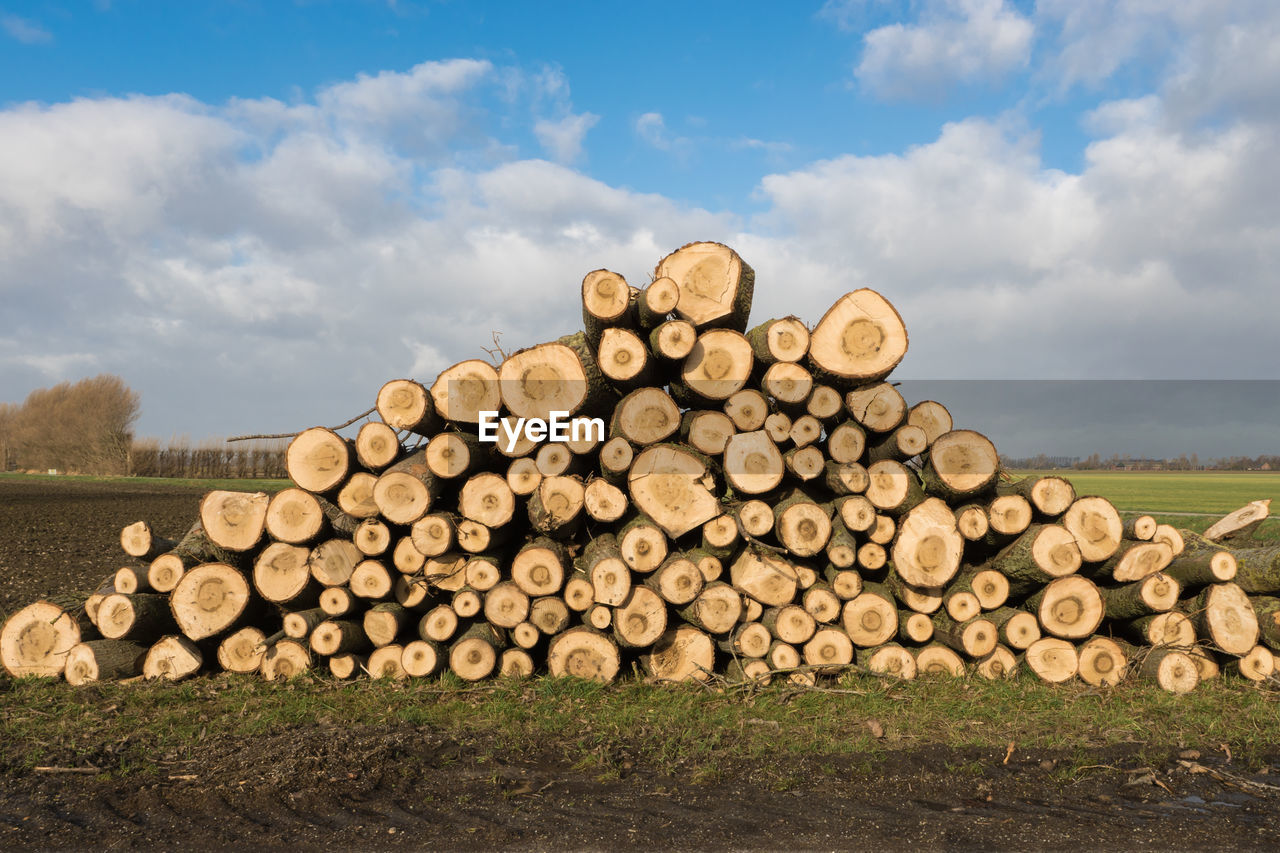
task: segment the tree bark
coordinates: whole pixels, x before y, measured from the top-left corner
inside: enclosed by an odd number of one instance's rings
[[[146,646],[120,640],[105,639],[82,642],[72,647],[67,655],[64,673],[67,682],[74,686],[101,680],[114,680],[139,676],[148,650]]]

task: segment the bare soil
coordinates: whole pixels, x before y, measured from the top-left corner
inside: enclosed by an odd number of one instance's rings
[[[1189,848],[1274,849],[1280,842],[1280,765],[1249,773],[1210,743],[1172,752],[1159,766],[1142,766],[1136,745],[1099,753],[1095,766],[1064,774],[1070,756],[955,749],[935,746],[892,751],[863,759],[814,755],[787,769],[726,762],[712,782],[668,776],[624,754],[612,757],[622,772],[608,778],[570,766],[550,743],[503,751],[504,761],[480,760],[496,751],[481,735],[463,740],[409,724],[351,727],[319,722],[253,740],[209,737],[197,762],[156,754],[147,769],[118,775],[31,771],[21,765],[11,744],[0,743],[0,846],[8,848],[229,848],[249,845],[274,848],[591,849],[857,849],[904,848],[1058,849],[1086,845],[1108,849]],[[146,519],[163,535],[179,535],[195,517],[199,491],[129,484],[40,483],[0,478],[0,610],[9,612],[42,596],[89,588],[119,565],[118,530],[131,521]],[[74,763],[55,743],[45,745],[51,766]],[[129,744],[103,744],[103,759],[119,755]],[[10,682],[0,680],[0,712]]]

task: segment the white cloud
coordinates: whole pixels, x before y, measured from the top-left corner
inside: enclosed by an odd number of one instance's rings
[[[664,116],[658,112],[647,112],[638,117],[634,124],[634,129],[643,141],[660,150],[669,150],[672,146],[672,141],[668,139]]]
[[[572,163],[581,156],[585,134],[599,121],[599,116],[589,113],[567,115],[557,121],[542,119],[537,121],[534,126],[534,133],[542,147],[558,161],[564,163]]]
[[[0,26],[8,36],[24,44],[39,44],[48,43],[53,40],[52,34],[37,22],[10,14],[0,16]]]
[[[884,98],[935,98],[956,83],[995,80],[1028,64],[1034,33],[1034,24],[1003,0],[928,0],[917,23],[888,25],[871,31],[864,37],[864,51],[854,74],[865,89]]]

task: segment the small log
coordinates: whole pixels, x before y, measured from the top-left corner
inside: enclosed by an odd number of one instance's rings
[[[418,624],[418,634],[421,639],[439,643],[443,643],[454,637],[460,625],[460,621],[456,612],[448,604],[439,604],[424,614]]]
[[[766,606],[779,606],[793,601],[798,585],[798,575],[793,565],[772,552],[754,545],[749,545],[730,566],[731,586]]]
[[[568,558],[564,545],[548,538],[540,537],[523,546],[512,560],[510,568],[511,579],[525,594],[532,597],[553,595],[561,590],[565,581],[565,565]]]
[[[667,630],[667,610],[664,600],[651,589],[643,586],[633,586],[624,601],[615,608],[612,624],[614,638],[621,647],[635,649],[651,647]]]
[[[318,625],[330,618],[329,614],[323,609],[318,607],[305,610],[289,612],[283,615],[282,622],[282,633],[288,638],[292,639],[305,640]]]
[[[745,388],[730,396],[723,405],[723,410],[730,419],[738,432],[754,432],[762,429],[769,414],[769,404],[766,397],[757,389]]]
[[[427,449],[423,448],[384,470],[377,478],[372,490],[372,496],[378,512],[388,521],[394,524],[410,525],[428,512],[444,488],[441,480],[432,473],[426,459]],[[470,506],[459,498],[459,510],[465,517]],[[505,480],[494,474],[478,475],[497,480],[506,488]],[[464,496],[472,482],[479,478],[471,478],[463,488]],[[485,522],[483,517],[474,520]]]
[[[1189,588],[1235,580],[1238,569],[1237,560],[1233,553],[1225,550],[1197,549],[1173,557],[1162,573]]]
[[[577,613],[583,613],[594,606],[594,587],[586,573],[576,571],[566,582],[562,594],[567,608]]]
[[[972,659],[984,657],[992,652],[997,644],[997,628],[991,621],[980,617],[958,622],[945,612],[939,612],[933,619],[935,640]]]
[[[1269,681],[1275,670],[1275,659],[1273,654],[1266,646],[1256,645],[1246,653],[1227,662],[1225,668],[1228,673],[1259,683]]]
[[[608,523],[616,522],[624,516],[629,507],[629,501],[625,492],[603,479],[591,479],[586,485],[584,492],[584,508],[588,516],[593,520]]]
[[[1123,538],[1127,540],[1140,541],[1150,541],[1156,532],[1157,524],[1156,519],[1149,515],[1140,515],[1133,518],[1125,520],[1123,528]]]
[[[353,536],[353,543],[361,553],[368,557],[377,557],[384,553],[391,547],[392,535],[390,528],[384,523],[376,519],[365,519],[358,526]]]
[[[329,620],[318,624],[309,636],[309,646],[312,651],[321,656],[365,652],[372,646],[364,631],[361,623],[349,620]]]
[[[176,541],[154,535],[146,521],[139,521],[126,526],[121,530],[120,539],[121,548],[127,555],[149,562],[161,554],[170,551],[177,545]]]
[[[313,542],[324,533],[328,523],[319,499],[307,491],[297,488],[287,488],[272,496],[268,505],[265,521],[266,532],[274,541],[294,545],[301,545]]]
[[[707,584],[697,598],[689,604],[676,609],[676,613],[685,621],[713,635],[727,634],[740,620],[743,609],[742,596],[728,584],[718,581]]]
[[[869,485],[870,481],[867,469],[857,462],[838,463],[834,461],[825,461],[822,480],[823,484],[836,496],[857,495],[864,493]]]
[[[1078,674],[1081,679],[1092,686],[1114,686],[1124,678],[1128,665],[1127,657],[1121,644],[1107,637],[1093,636],[1078,647]]]
[[[728,329],[714,329],[700,333],[692,350],[682,363],[679,383],[673,383],[671,389],[683,406],[694,407],[699,403],[719,405],[745,386],[752,373],[753,357],[750,345],[741,333]]]
[[[925,487],[929,494],[951,501],[970,498],[987,490],[994,485],[999,467],[998,455],[993,444],[985,435],[969,430],[953,430],[938,437],[930,447],[922,475]]]
[[[199,672],[203,664],[203,656],[198,646],[187,637],[172,635],[161,638],[147,650],[142,667],[142,675],[148,679],[159,679],[171,681],[181,681]]]
[[[170,595],[169,604],[174,620],[183,635],[196,641],[215,636],[229,630],[249,614],[252,595],[248,580],[234,567],[216,563],[198,566],[185,574]]]
[[[682,421],[680,410],[669,394],[660,388],[648,387],[635,390],[623,397],[614,409],[609,431],[611,435],[621,436],[634,445],[647,446],[666,440],[680,429]]]
[[[831,533],[824,550],[825,555],[829,563],[838,569],[846,569],[851,567],[856,563],[858,546],[854,536],[837,516],[830,524],[831,528]]]
[[[319,596],[319,607],[327,616],[334,617],[344,616],[356,610],[358,599],[344,586],[326,587]],[[425,585],[414,584],[402,579],[405,586],[397,600],[403,606],[410,607],[413,599],[409,591],[414,591],[420,596],[425,596]]]
[[[676,309],[680,296],[680,288],[674,280],[665,276],[657,278],[641,291],[636,301],[637,313],[637,320],[642,327],[648,329],[658,326],[667,321],[668,316]]]
[[[833,566],[827,566],[824,572],[824,578],[830,586],[831,590],[839,600],[844,601],[854,598],[861,593],[863,583],[861,575],[855,570],[846,570]]]
[[[354,441],[354,447],[357,459],[364,468],[374,472],[380,471],[396,461],[401,456],[401,447],[395,430],[386,423],[379,421],[369,421],[361,426]]]
[[[1203,534],[1204,538],[1214,542],[1220,542],[1235,538],[1242,538],[1253,532],[1269,515],[1269,508],[1271,501],[1268,499],[1255,501],[1229,514],[1213,524]]]
[[[105,597],[99,606],[96,624],[103,637],[112,640],[126,640],[137,643],[145,643],[160,635],[172,632],[175,626],[173,618],[169,611],[168,598],[160,594],[131,594],[115,593]]]
[[[1112,504],[1104,498],[1088,496],[1079,498],[1068,508],[1061,521],[1062,525],[1071,532],[1080,550],[1082,560],[1086,562],[1100,562],[1108,559],[1116,552],[1122,542],[1123,522]]]
[[[861,386],[850,391],[845,395],[845,407],[856,422],[871,432],[882,433],[888,432],[899,426],[907,416],[907,405],[895,386],[883,382]]]
[[[800,481],[806,483],[816,479],[824,473],[824,467],[827,461],[820,450],[814,446],[810,445],[789,450],[783,454],[785,468]]]
[[[872,673],[907,680],[914,679],[918,673],[916,658],[912,653],[896,643],[889,643],[878,647],[857,650],[857,659],[860,666]]]
[[[674,540],[720,514],[719,502],[711,490],[714,483],[705,458],[678,445],[660,444],[648,447],[637,456],[627,477],[632,504]]]
[[[722,411],[710,410],[691,410],[682,416],[680,424],[680,440],[698,452],[710,456],[718,456],[723,454],[728,441],[737,431],[731,418]]]
[[[285,681],[290,680],[310,670],[312,663],[310,654],[305,644],[295,640],[281,640],[265,651],[259,671],[265,680],[272,681]]]
[[[518,496],[526,496],[533,493],[542,480],[543,476],[535,460],[528,457],[522,457],[511,460],[506,470],[506,481],[513,493]]]
[[[503,636],[491,625],[479,623],[468,629],[451,644],[449,652],[449,665],[454,674],[465,681],[474,682],[488,677],[496,671],[499,653],[506,645]]]
[[[1062,515],[1076,499],[1075,487],[1065,478],[1054,476],[1027,477],[1012,484],[1013,491],[1029,500],[1035,510],[1042,518],[1055,519]]]
[[[499,628],[513,628],[528,618],[530,611],[530,597],[517,585],[511,581],[502,581],[484,594],[483,616],[488,622]]]
[[[454,592],[449,604],[461,619],[470,619],[480,613],[483,606],[483,596],[476,590],[466,587],[462,587]]]
[[[708,681],[713,676],[715,657],[715,644],[707,634],[691,625],[681,625],[660,636],[652,645],[651,651],[640,656],[640,666],[654,681],[663,682]]]
[[[300,433],[292,439],[286,451],[286,467],[289,477],[298,487],[317,494],[328,494],[338,489],[347,479],[355,463],[355,454],[353,444],[330,429],[314,427]]]
[[[722,244],[711,242],[698,242],[689,244],[664,257],[656,266],[653,274],[655,279],[668,278],[675,282],[679,290],[679,298],[675,310],[678,315],[700,329],[714,327],[745,331],[751,305],[755,275],[753,270],[734,250]]]
[[[458,511],[461,516],[480,523],[492,529],[502,528],[512,520],[516,505],[515,497],[503,476],[489,472],[485,472],[469,477],[463,485],[458,496]]]
[[[560,633],[568,627],[570,619],[570,610],[562,598],[552,595],[535,598],[531,603],[529,619],[544,635],[550,636]]]
[[[1254,596],[1250,598],[1259,626],[1259,640],[1274,651],[1280,651],[1280,598],[1268,596]]]
[[[958,622],[964,622],[978,616],[982,609],[977,597],[969,590],[958,590],[948,587],[943,594],[943,611],[952,619]]]
[[[1077,675],[1079,670],[1079,656],[1075,647],[1065,640],[1055,637],[1043,637],[1030,645],[1020,658],[1021,662],[1039,678],[1047,683],[1061,683],[1069,680]]]
[[[723,560],[733,555],[741,541],[737,520],[733,514],[725,513],[705,523],[702,528],[701,535],[701,546],[699,550],[710,556]]]
[[[1237,570],[1233,580],[1238,585],[1247,593],[1254,594],[1275,595],[1280,592],[1280,547],[1273,546],[1264,548],[1246,549],[1231,552],[1237,564]]]
[[[998,537],[1001,543],[1024,532],[1030,525],[1033,515],[1032,504],[1022,495],[1001,495],[993,499],[986,507],[990,532]]]
[[[802,491],[796,490],[774,506],[774,530],[778,540],[790,553],[798,557],[811,557],[823,551],[832,533],[832,527],[828,510],[817,504]]]
[[[611,683],[617,676],[621,662],[618,647],[611,638],[591,628],[579,627],[570,629],[551,638],[548,648],[547,663],[549,674],[554,677],[568,676],[607,683]]]
[[[1196,629],[1190,618],[1177,610],[1140,617],[1137,619],[1117,624],[1118,634],[1140,645],[1156,646],[1191,647],[1196,641]]]
[[[877,515],[874,505],[862,494],[837,499],[836,503],[841,520],[848,529],[853,532],[866,532],[875,526],[877,522]]]
[[[746,333],[757,361],[764,365],[799,362],[808,352],[810,333],[803,321],[796,317],[791,316],[786,318],[769,320],[756,326]]]
[[[847,634],[838,628],[831,626],[825,626],[817,629],[809,640],[801,648],[802,658],[805,664],[816,668],[812,673],[816,675],[837,674],[853,662],[855,653],[854,646]]]
[[[899,610],[898,615],[899,621],[898,632],[899,636],[914,643],[926,643],[932,639],[934,632],[934,622],[927,614],[905,610]]]
[[[729,636],[718,641],[718,646],[730,655],[751,658],[763,658],[774,640],[768,629],[758,622],[745,622],[733,628]]]
[[[456,546],[457,519],[448,513],[438,512],[425,515],[414,522],[410,529],[410,537],[413,545],[418,552],[427,557],[435,557],[446,553]]]
[[[478,424],[480,413],[498,411],[502,405],[497,370],[488,362],[478,359],[470,359],[455,364],[442,371],[430,388],[430,393],[435,409],[442,418],[452,422],[466,424]]]
[[[866,447],[866,454],[869,461],[874,462],[885,460],[906,461],[926,451],[929,446],[927,434],[921,427],[904,423],[890,433],[880,434]]]
[[[868,484],[865,495],[876,509],[883,513],[897,517],[907,513],[924,501],[927,497],[922,486],[913,471],[898,461],[891,459],[883,459],[873,463],[867,468]]]
[[[1087,578],[1077,575],[1072,575],[1053,580],[1041,590],[1027,599],[1024,606],[1027,610],[1036,612],[1041,625],[1046,632],[1056,637],[1079,640],[1092,635],[1100,625],[1105,613],[1103,598],[1096,585]]]
[[[620,436],[615,436],[604,443],[601,447],[599,455],[600,470],[603,477],[611,482],[618,483],[625,481],[626,476],[634,460],[634,450],[627,440]]]
[[[863,288],[842,296],[823,316],[811,333],[808,359],[820,380],[839,387],[849,387],[881,379],[895,368],[907,351],[908,341],[906,329],[899,314],[883,296],[871,289]]]
[[[1060,524],[1031,525],[1017,540],[1007,546],[984,566],[1009,578],[1011,594],[1026,593],[1057,578],[1074,574],[1082,564],[1080,549],[1072,533]]]
[[[603,269],[599,269],[590,272],[584,277],[581,288],[582,317],[587,340],[598,345],[606,328],[617,325],[630,325],[634,298],[633,290],[619,273]]]
[[[478,470],[488,462],[489,454],[485,446],[481,444],[478,437],[469,433],[453,432],[442,432],[433,436],[425,447],[425,461],[432,474],[441,479],[454,479]]]
[[[821,422],[809,415],[802,415],[793,420],[786,437],[798,448],[806,447],[819,440],[822,434],[822,426]]]
[[[537,531],[553,538],[570,539],[581,525],[584,513],[585,490],[582,482],[577,476],[550,476],[544,478],[535,492],[528,499],[528,516],[531,526]]]
[[[955,513],[958,530],[965,539],[971,542],[979,542],[985,539],[990,529],[990,523],[985,506],[977,504],[967,504],[956,509]]]
[[[381,419],[393,429],[412,432],[424,436],[434,435],[442,425],[442,420],[436,410],[433,399],[425,387],[415,381],[406,379],[396,379],[385,383],[380,389],[376,398],[376,408]]]
[[[1101,589],[1105,604],[1105,614],[1108,619],[1127,620],[1150,614],[1169,611],[1176,604],[1181,588],[1177,581],[1158,572],[1136,581],[1119,586]]]
[[[362,627],[365,635],[374,647],[379,647],[393,643],[406,629],[412,623],[416,621],[416,614],[396,602],[383,602],[375,605],[363,614]]]
[[[921,587],[910,584],[903,580],[896,570],[888,573],[885,583],[897,600],[911,610],[922,613],[929,614],[935,613],[943,606],[945,589],[941,587]]]
[[[793,603],[784,606],[766,608],[761,615],[760,623],[777,639],[793,645],[799,645],[811,639],[817,629],[817,623],[813,616],[802,607]]]
[[[350,654],[330,657],[328,661],[328,667],[331,675],[335,678],[341,680],[347,680],[355,678],[367,671],[368,660],[367,656]]]
[[[403,667],[403,647],[398,644],[391,644],[378,648],[368,655],[365,666],[371,678],[399,680],[407,678],[408,674]]]
[[[887,587],[879,584],[865,584],[862,593],[845,603],[842,610],[842,625],[846,633],[855,645],[866,648],[884,645],[896,635],[898,626],[898,615],[894,597]]]
[[[1120,548],[1109,558],[1097,566],[1092,572],[1096,576],[1113,580],[1120,583],[1126,583],[1139,580],[1150,575],[1160,572],[1170,564],[1174,555],[1168,544],[1161,542],[1136,542]]]
[[[69,684],[76,686],[95,681],[131,678],[140,675],[148,648],[135,643],[118,640],[105,639],[81,642],[71,648],[66,657],[64,676]]]
[[[606,605],[602,604],[593,604],[583,615],[583,623],[599,631],[607,631],[613,625],[613,609]]]
[[[960,678],[964,677],[966,671],[964,662],[958,653],[941,643],[933,642],[919,649],[915,656],[918,677],[941,677]]]
[[[392,550],[391,561],[396,570],[403,575],[415,575],[424,569],[427,558],[415,548],[410,536],[402,536],[397,541]]]
[[[326,509],[326,515],[329,519],[334,532],[349,536],[351,531],[347,528],[348,523],[352,531],[359,520],[376,516],[380,511],[374,492],[378,482],[378,475],[362,471],[356,471],[339,488],[335,497],[337,514]]]
[[[661,323],[649,333],[649,346],[654,355],[669,362],[682,361],[691,353],[696,343],[698,335],[693,325],[685,320],[671,319]]]
[[[738,433],[727,440],[724,455],[724,466],[725,478],[737,493],[748,495],[764,494],[770,492],[780,484],[786,472],[784,459],[773,439],[764,431]]]
[[[896,570],[906,582],[919,586],[941,586],[950,581],[958,569],[963,550],[963,538],[956,529],[955,516],[944,502],[936,498],[929,498],[910,510],[904,517],[892,549],[892,559]]]
[[[705,580],[697,564],[685,554],[678,553],[668,557],[661,566],[645,579],[644,584],[659,595],[666,602],[679,606],[687,604],[695,599],[701,592],[705,584]]]
[[[605,534],[588,542],[575,564],[590,581],[592,589],[592,599],[594,603],[617,606],[625,600],[632,587],[632,577],[623,559],[616,538],[609,534]]]
[[[308,568],[313,578],[325,587],[341,586],[348,583],[356,565],[361,561],[363,557],[353,543],[345,539],[329,539],[312,549],[308,557]]]
[[[997,627],[997,637],[1000,643],[1017,650],[1024,650],[1041,638],[1041,633],[1039,621],[1034,614],[1022,610],[1009,607],[1002,607],[983,615]]]
[[[442,645],[432,641],[418,639],[404,644],[401,653],[401,667],[409,677],[427,677],[437,674],[443,669],[447,656]]]
[[[987,680],[998,680],[1016,677],[1017,671],[1017,659],[1009,648],[998,644],[993,652],[975,663],[973,670],[978,676]]]
[[[363,599],[377,601],[390,598],[394,590],[394,581],[385,564],[378,560],[369,559],[362,561],[355,566],[348,584],[353,594]]]
[[[1258,621],[1253,607],[1244,591],[1236,583],[1229,582],[1207,586],[1188,606],[1189,614],[1199,637],[1209,641],[1214,647],[1229,654],[1244,655],[1257,644],[1259,633]]]
[[[146,593],[151,591],[147,570],[137,566],[127,566],[119,568],[113,577],[113,587],[116,592],[128,594],[141,593]]]
[[[511,678],[525,678],[533,675],[536,668],[534,660],[528,651],[518,648],[508,648],[503,650],[499,657],[499,676]]]
[[[247,626],[225,636],[218,645],[217,658],[219,665],[224,671],[245,674],[258,671],[267,651],[266,636],[259,628]]]
[[[813,378],[810,372],[798,364],[787,362],[777,362],[768,366],[760,380],[761,390],[779,406],[790,412],[802,412],[813,387]]]
[[[962,569],[947,588],[948,593],[969,592],[974,595],[981,610],[993,610],[1002,606],[1009,597],[1010,585],[1007,577],[1000,572],[990,569],[972,567]]]
[[[907,423],[923,430],[925,434],[926,447],[930,446],[942,435],[952,430],[953,426],[953,419],[948,409],[941,403],[930,400],[925,400],[913,405],[910,409],[907,416]]]
[[[1199,672],[1196,664],[1188,654],[1170,647],[1160,647],[1149,650],[1141,659],[1138,669],[1140,676],[1155,682],[1163,689],[1171,693],[1180,694],[1193,690],[1199,681]]]

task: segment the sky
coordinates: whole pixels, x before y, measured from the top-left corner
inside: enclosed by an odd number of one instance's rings
[[[139,435],[207,437],[279,432],[339,423],[369,407],[384,381],[408,376],[429,383],[443,367],[494,348],[512,351],[576,330],[581,276],[603,266],[642,286],[661,257],[695,239],[731,244],[756,271],[754,321],[795,313],[812,324],[844,291],[873,286],[900,310],[911,346],[894,379],[928,380],[1271,380],[1280,355],[1280,4],[1270,0],[830,0],[823,2],[541,3],[427,0],[189,0],[181,4],[115,0],[0,0],[0,401],[20,402],[30,390],[105,372],[117,374],[142,395]],[[1108,419],[1096,406],[1061,431],[943,399],[1008,453],[1144,453],[1175,438],[1209,445],[1168,450],[1214,456],[1278,451],[1275,403],[1254,406],[1257,385],[1237,401],[1214,404],[1248,428],[1198,436],[1157,425],[1139,442],[1129,429],[1082,441],[1079,429]]]

